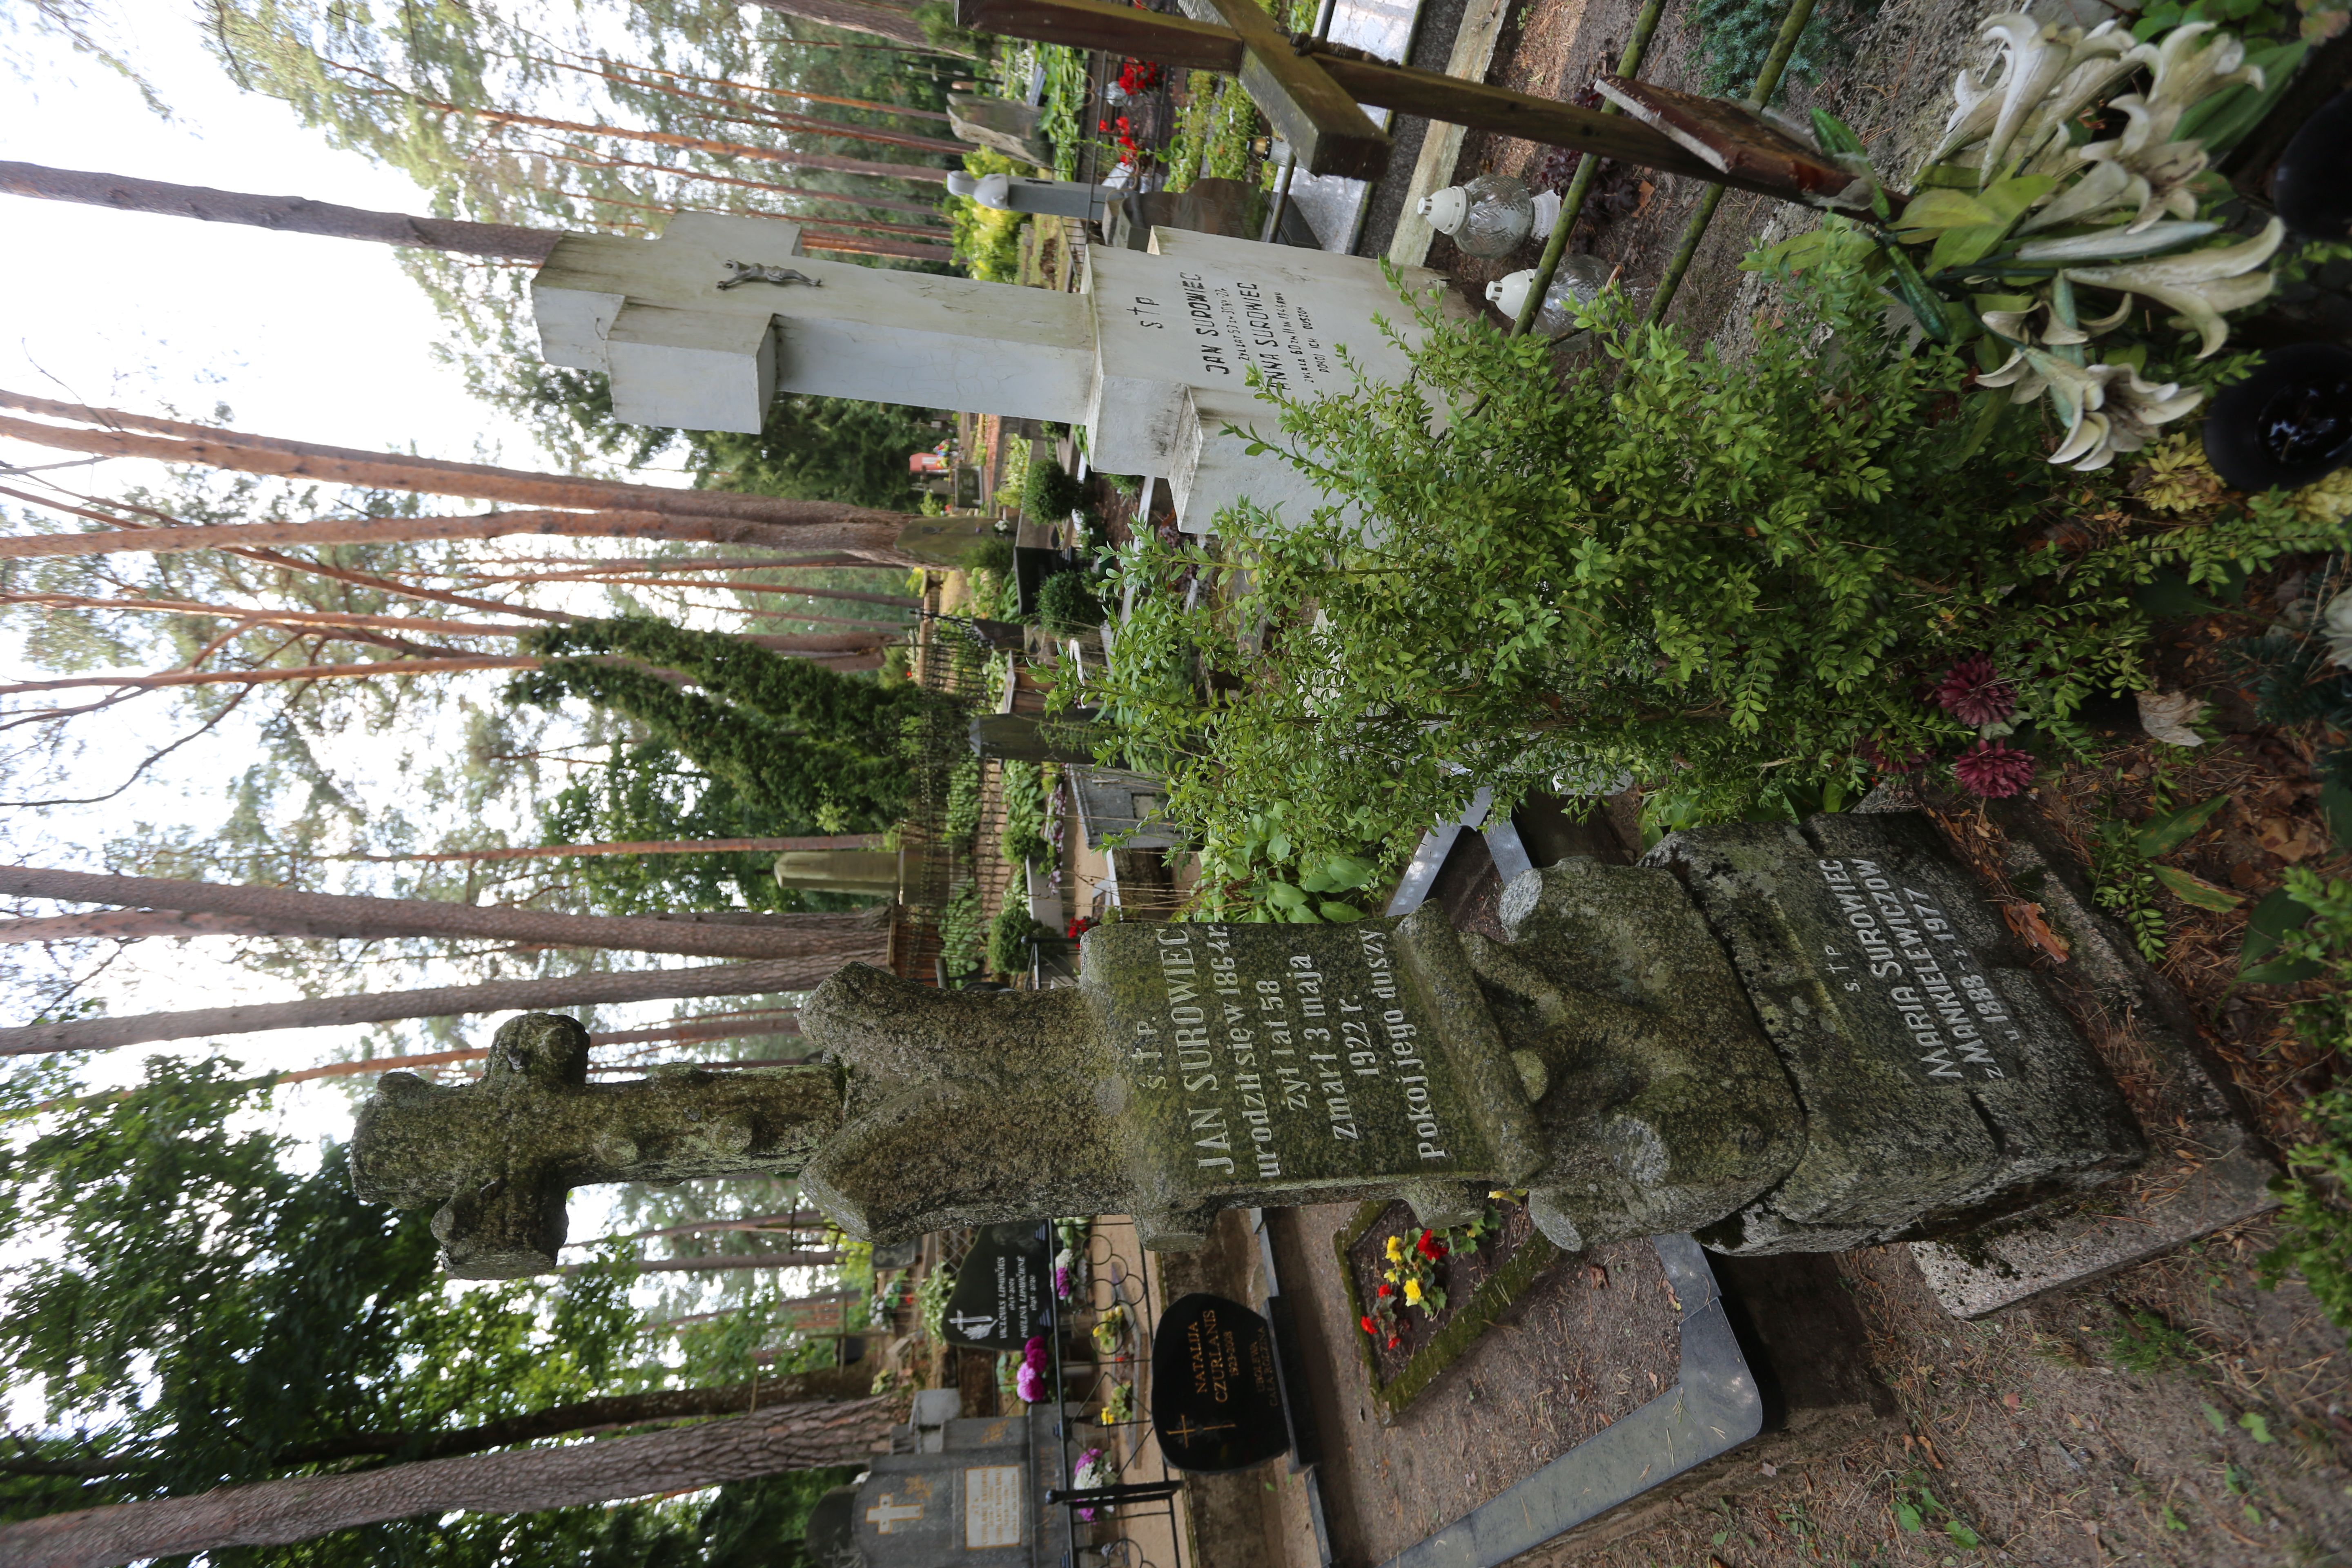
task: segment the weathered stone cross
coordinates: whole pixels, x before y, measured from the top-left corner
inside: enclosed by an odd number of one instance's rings
[[[385,1074],[360,1114],[350,1152],[354,1188],[361,1197],[403,1207],[440,1206],[432,1225],[450,1273],[467,1279],[516,1278],[552,1270],[566,1233],[565,1202],[571,1187],[598,1183],[656,1182],[761,1173],[793,1173],[843,1118],[842,1076],[831,1067],[714,1071],[691,1068],[663,1070],[629,1083],[589,1083],[587,1030],[570,1017],[535,1013],[516,1018],[499,1029],[483,1079],[464,1087],[441,1089],[407,1071]]]

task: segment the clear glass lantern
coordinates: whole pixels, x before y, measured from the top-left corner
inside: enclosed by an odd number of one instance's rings
[[[1526,242],[1539,222],[1539,205],[1557,215],[1559,198],[1551,193],[1537,193],[1513,175],[1484,174],[1462,185],[1444,188],[1420,199],[1416,209],[1436,230],[1448,236],[1465,255],[1482,258],[1504,256]]]

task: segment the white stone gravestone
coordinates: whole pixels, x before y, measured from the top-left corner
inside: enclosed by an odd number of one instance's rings
[[[679,214],[656,241],[595,234],[564,237],[536,277],[532,296],[544,353],[551,363],[609,373],[616,417],[630,423],[756,434],[775,395],[793,391],[1083,425],[1093,468],[1168,480],[1182,528],[1206,532],[1216,511],[1243,499],[1299,516],[1319,500],[1306,479],[1276,456],[1247,457],[1248,438],[1226,428],[1279,434],[1272,408],[1246,384],[1250,369],[1297,394],[1350,387],[1339,348],[1373,379],[1402,379],[1407,355],[1374,321],[1385,318],[1414,342],[1414,323],[1371,259],[1160,228],[1148,253],[1095,248],[1083,295],[806,258],[798,226],[786,221],[715,214]],[[1469,311],[1430,269],[1405,269],[1408,288],[1441,292],[1450,311]]]

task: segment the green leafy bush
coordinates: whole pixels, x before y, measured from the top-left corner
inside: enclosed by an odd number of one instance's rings
[[[2147,623],[2128,591],[2165,567],[2197,584],[2332,540],[2339,533],[2264,497],[2208,521],[2053,528],[2065,500],[2095,501],[2109,477],[2057,475],[2044,464],[2037,412],[1961,396],[1968,370],[1951,350],[1890,338],[1883,299],[1853,268],[1825,261],[1798,279],[1775,271],[1785,298],[1750,357],[1734,364],[1632,314],[1613,292],[1583,314],[1601,352],[1561,382],[1546,344],[1413,305],[1425,331],[1410,380],[1305,402],[1278,396],[1288,456],[1331,501],[1310,517],[1276,520],[1246,505],[1219,518],[1217,549],[1142,536],[1120,555],[1116,572],[1136,590],[1108,671],[1086,689],[1118,724],[1130,764],[1168,780],[1168,815],[1213,853],[1279,804],[1292,855],[1402,858],[1420,832],[1492,784],[1501,811],[1536,786],[1582,795],[1630,773],[1663,816],[1687,824],[1778,812],[1866,786],[1875,770],[1976,742],[1985,727],[1921,699],[1963,659],[1980,658],[2014,689],[2009,747],[2064,742],[2084,696],[2141,686]]]
[[[1013,564],[1013,545],[1010,540],[992,535],[973,548],[966,557],[964,564],[967,572],[984,572],[1000,577],[1010,576]]]
[[[1083,487],[1056,460],[1046,458],[1029,462],[1021,496],[1021,509],[1024,516],[1034,521],[1060,521],[1083,504]]]
[[[939,926],[941,953],[951,973],[961,974],[979,967],[986,952],[987,934],[981,918],[980,889],[976,883],[967,882],[952,893],[941,912]]]
[[[942,204],[950,220],[952,258],[974,279],[1008,283],[1016,281],[1020,262],[1020,228],[1027,220],[1024,215],[983,207],[968,196],[947,195]],[[963,169],[976,176],[995,173],[1026,175],[1031,167],[1003,153],[982,148],[963,156]]]
[[[2289,1271],[2298,1274],[2337,1326],[2352,1331],[2352,1089],[2339,1085],[2314,1096],[2303,1109],[2310,1137],[2284,1153],[2289,1173],[2273,1185],[2282,1201],[2275,1246],[2260,1259],[2263,1280],[2273,1285]],[[2294,1008],[2294,1030],[2305,1046],[2330,1055],[2352,1050],[2352,881],[2326,879],[2299,866],[2284,873],[2284,888],[2255,911],[2249,934],[2246,957],[2258,963],[2242,976],[2252,982],[2323,979],[2325,990]]]
[[[1037,862],[1041,870],[1053,868],[1056,858],[1045,831],[1047,813],[1052,789],[1045,764],[1009,760],[1002,765],[1001,786],[1003,812],[998,847],[1004,859],[1016,867],[1026,861]]]
[[[1108,617],[1087,576],[1080,572],[1063,572],[1047,578],[1037,593],[1038,621],[1050,631],[1066,635],[1101,626]]]
[[[1033,940],[1055,934],[1034,920],[1024,906],[1010,903],[1001,910],[990,928],[987,944],[988,967],[992,973],[1010,975],[1025,972],[1029,963],[1028,945]]]

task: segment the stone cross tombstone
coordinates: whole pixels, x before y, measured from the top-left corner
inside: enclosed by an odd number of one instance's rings
[[[1270,1325],[1253,1309],[1212,1293],[1195,1292],[1177,1300],[1161,1315],[1154,1331],[1151,1359],[1151,1415],[1156,1440],[1171,1466],[1186,1471],[1218,1472],[1247,1468],[1289,1452],[1291,1442]]]
[[[1122,193],[1115,188],[1081,182],[1019,176],[1000,173],[976,176],[963,173],[950,173],[946,185],[950,194],[969,197],[982,206],[994,210],[1039,215],[1066,216],[1099,224],[1104,221],[1111,205],[1120,200]]]
[[[1050,1226],[1024,1222],[984,1226],[960,1268],[942,1319],[946,1337],[950,1343],[998,1352],[1021,1352],[1030,1338],[1052,1332]]]
[[[354,1191],[362,1198],[403,1207],[437,1206],[432,1226],[449,1272],[462,1279],[506,1279],[552,1271],[566,1234],[565,1200],[571,1187],[597,1183],[655,1182],[795,1170],[839,1121],[842,1100],[838,1071],[829,1067],[712,1071],[691,1068],[658,1069],[649,1078],[616,1084],[587,1082],[589,1036],[576,1019],[535,1013],[514,1018],[498,1030],[482,1079],[464,1088],[436,1087],[412,1072],[386,1072],[359,1114],[350,1155]]]
[[[951,1226],[1028,1222],[1040,1214],[1131,1214],[1151,1248],[1197,1247],[1218,1209],[1401,1198],[1430,1226],[1466,1223],[1487,1187],[1523,1187],[1543,1233],[1564,1249],[1685,1230],[1727,1254],[1818,1251],[1939,1236],[2104,1182],[2142,1157],[2137,1130],[2114,1083],[2029,969],[2029,956],[1921,817],[1895,814],[1720,826],[1672,836],[1634,868],[1573,859],[1520,875],[1500,899],[1501,940],[1453,931],[1437,908],[1344,926],[1118,923],[1088,931],[1076,987],[988,994],[946,992],[852,963],[810,994],[801,1021],[827,1066],[761,1074],[684,1071],[609,1086],[584,1083],[585,1037],[572,1021],[535,1016],[507,1026],[482,1081],[456,1089],[391,1073],[362,1114],[352,1163],[362,1195],[443,1208],[436,1227],[457,1271],[491,1277],[548,1268],[562,1236],[562,1195],[573,1184],[795,1170],[802,1193],[855,1237],[888,1243]]]
[[[1153,252],[1095,249],[1084,295],[808,258],[802,254],[799,226],[780,220],[695,212],[673,217],[658,240],[588,234],[563,237],[533,279],[533,307],[543,354],[551,363],[608,374],[616,419],[652,426],[757,433],[778,393],[808,393],[1084,425],[1093,468],[1168,480],[1182,528],[1203,532],[1216,511],[1242,499],[1302,511],[1320,500],[1311,482],[1276,457],[1249,457],[1250,429],[1275,425],[1247,380],[1252,369],[1295,394],[1352,388],[1340,347],[1374,380],[1402,380],[1409,361],[1373,320],[1393,320],[1412,342],[1412,322],[1374,260],[1172,229],[1155,231]],[[1438,273],[1406,268],[1408,289],[1444,291]],[[1448,310],[1469,309],[1447,293]]]

